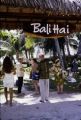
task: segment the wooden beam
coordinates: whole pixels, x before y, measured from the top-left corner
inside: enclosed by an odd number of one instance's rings
[[[44,14],[40,14],[32,13],[34,14],[30,13],[20,13],[22,12],[17,13],[13,12],[14,13],[10,12],[0,12],[0,18],[16,18],[21,19],[19,18],[28,19],[26,18],[31,19],[36,19],[47,20],[45,21],[50,20],[75,20],[80,21],[81,19],[81,15],[79,16],[73,15],[67,16],[69,15],[63,16],[57,15],[59,16],[55,15],[51,16],[47,16],[46,14],[42,15]]]

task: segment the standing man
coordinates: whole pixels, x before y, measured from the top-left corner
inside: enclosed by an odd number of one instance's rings
[[[39,56],[40,59],[39,68],[40,80],[39,78],[40,90],[41,98],[40,102],[43,102],[48,101],[49,93],[49,66],[47,61],[45,60],[44,55],[42,52]]]
[[[18,94],[21,94],[21,91],[23,83],[24,71],[22,63],[23,62],[23,58],[19,58],[18,61],[18,65],[17,63],[16,70],[18,79],[17,83],[18,82],[17,84],[18,88]]]

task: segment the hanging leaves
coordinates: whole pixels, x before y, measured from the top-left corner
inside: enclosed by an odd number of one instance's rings
[[[34,42],[33,38],[29,37],[26,37],[25,42],[25,47],[28,49],[32,48],[34,44]]]

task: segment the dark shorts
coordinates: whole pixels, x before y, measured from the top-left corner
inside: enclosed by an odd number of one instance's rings
[[[32,80],[39,80],[39,72],[33,72],[32,75]]]

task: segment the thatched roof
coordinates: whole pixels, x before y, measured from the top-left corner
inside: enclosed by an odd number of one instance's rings
[[[78,14],[76,13],[81,14],[81,0],[1,0],[1,5],[5,5],[17,7],[21,6],[19,7],[35,8],[45,10],[46,9],[47,10],[51,10],[56,13],[62,13],[60,12],[67,14],[67,13],[70,14]]]
[[[38,22],[49,23],[53,23],[65,25],[66,24],[70,24],[72,31],[81,31],[81,0],[1,0],[0,7],[0,20],[1,28],[10,28],[8,29],[15,28],[22,28],[26,30],[28,24],[32,22]],[[28,29],[30,29],[29,27]]]

